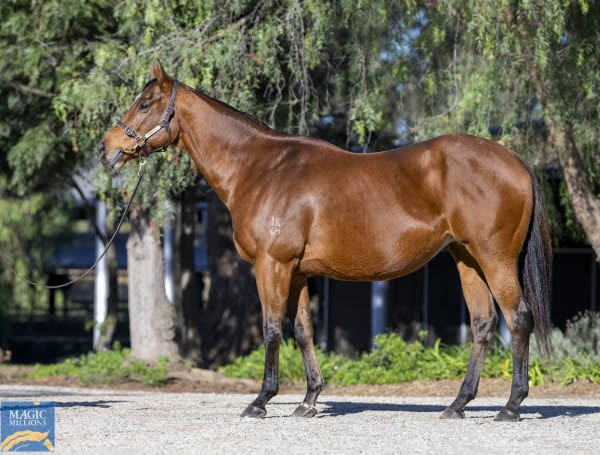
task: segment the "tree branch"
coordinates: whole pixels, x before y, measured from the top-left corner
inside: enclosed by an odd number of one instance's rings
[[[40,89],[15,82],[8,82],[5,84],[22,92],[33,94],[39,96],[49,98],[53,98],[59,95],[56,93],[44,91]]]

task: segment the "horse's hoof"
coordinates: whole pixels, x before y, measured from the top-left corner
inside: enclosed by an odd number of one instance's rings
[[[318,413],[315,407],[310,407],[304,404],[300,404],[293,413],[292,415],[296,417],[302,417],[309,418],[314,416]]]
[[[505,422],[516,422],[520,420],[520,415],[518,411],[514,412],[505,408],[503,408],[498,414],[495,418],[494,421]]]
[[[250,405],[242,412],[241,417],[254,418],[264,418],[266,415],[266,409],[257,407],[252,405]]]
[[[464,411],[462,411],[462,410],[458,412],[451,408],[452,407],[447,407],[442,413],[440,416],[440,419],[464,419],[465,417]]]

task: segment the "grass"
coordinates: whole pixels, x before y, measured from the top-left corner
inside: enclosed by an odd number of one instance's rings
[[[36,378],[52,376],[70,376],[77,377],[82,383],[107,384],[132,380],[136,380],[152,386],[160,386],[164,385],[168,372],[168,357],[161,357],[155,365],[149,366],[134,358],[129,358],[130,349],[121,347],[117,341],[111,349],[96,353],[92,352],[76,358],[69,358],[57,364],[42,365],[37,364],[34,369],[27,377]]]

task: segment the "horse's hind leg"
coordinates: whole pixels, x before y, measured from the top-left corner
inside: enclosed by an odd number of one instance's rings
[[[305,367],[307,379],[307,392],[303,401],[292,414],[298,417],[313,417],[317,412],[315,405],[318,396],[321,391],[324,384],[323,377],[316,356],[313,340],[313,330],[311,318],[310,303],[306,276],[297,276],[292,281],[288,306],[288,313],[294,326],[294,332],[296,341],[301,351]]]
[[[499,318],[495,310],[492,297],[483,276],[481,269],[475,260],[461,244],[451,244],[449,249],[456,262],[460,277],[464,296],[469,310],[473,337],[473,346],[466,374],[457,397],[451,405],[442,412],[441,418],[464,418],[464,406],[476,396],[480,378],[487,351]]]
[[[265,361],[264,376],[261,390],[257,397],[242,413],[241,417],[249,417],[260,418],[266,416],[266,403],[278,393],[279,387],[278,373],[279,357],[279,349],[282,336],[282,324],[286,313],[293,266],[289,264],[282,264],[267,256],[258,260],[255,265],[256,280],[263,312],[263,331],[265,350]]]
[[[491,290],[502,311],[512,336],[513,375],[510,398],[505,406],[496,417],[495,421],[520,421],[519,409],[521,402],[527,397],[529,388],[528,379],[528,365],[529,343],[530,334],[534,324],[532,312],[525,303],[518,278],[516,264],[501,265],[491,272],[486,271]]]

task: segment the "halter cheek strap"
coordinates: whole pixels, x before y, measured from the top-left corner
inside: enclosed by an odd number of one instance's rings
[[[123,128],[126,135],[132,138],[137,142],[136,147],[131,151],[135,152],[138,148],[142,148],[142,159],[144,160],[151,154],[157,152],[164,152],[171,143],[170,119],[174,112],[174,103],[179,82],[179,81],[175,79],[168,105],[165,110],[164,117],[161,122],[149,131],[143,137],[138,136],[133,128],[125,124],[120,120],[116,123]],[[168,141],[166,145],[160,148],[148,151],[147,142],[152,136],[159,132],[162,128],[166,129],[168,136]],[[111,161],[116,164],[121,154],[123,154],[134,157],[138,156],[134,153],[120,150]]]

